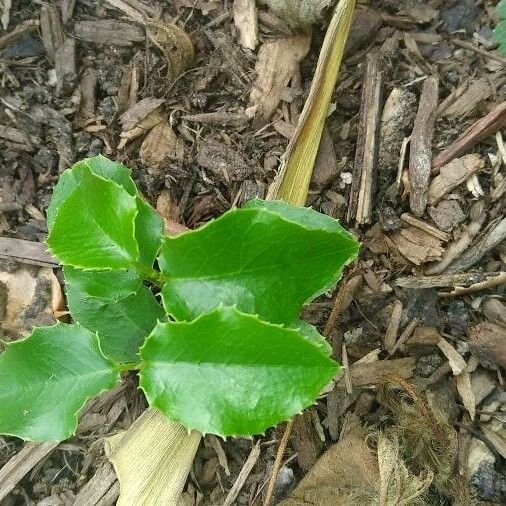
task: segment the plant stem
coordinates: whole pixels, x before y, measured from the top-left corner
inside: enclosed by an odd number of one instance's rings
[[[136,264],[136,268],[140,273],[145,280],[149,281],[161,289],[167,280],[166,278],[162,273],[151,268],[147,268],[140,264]]]

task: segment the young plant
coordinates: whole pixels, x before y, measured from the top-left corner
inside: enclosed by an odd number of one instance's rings
[[[139,384],[150,405],[187,428],[223,436],[261,434],[266,428],[288,419],[312,403],[339,368],[330,357],[330,347],[314,327],[298,319],[302,306],[337,283],[343,267],[357,256],[358,243],[333,219],[309,209],[274,201],[254,200],[195,230],[173,237],[163,235],[163,220],[139,194],[126,166],[100,156],[80,161],[61,175],[47,212],[48,248],[63,264],[68,304],[74,323],[34,329],[28,337],[8,344],[0,359],[0,433],[37,441],[65,439],[75,433],[79,411],[87,399],[117,385],[122,371],[138,370]]]

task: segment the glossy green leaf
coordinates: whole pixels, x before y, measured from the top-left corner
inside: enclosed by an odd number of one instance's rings
[[[328,341],[318,331],[314,326],[302,320],[301,319],[288,327],[292,328],[296,330],[305,337],[318,347],[320,348],[321,352],[329,356],[332,352],[332,348]]]
[[[21,437],[28,440],[41,441],[62,440],[72,435],[77,427],[77,414],[87,399],[115,386],[120,380],[119,374],[111,362],[105,358],[101,352],[97,336],[82,327],[75,325],[58,324],[52,327],[36,328],[28,338],[8,344],[6,349],[0,357],[0,433]]]
[[[173,315],[176,320],[190,320],[220,304],[229,306],[236,304],[241,311],[258,315],[264,320],[276,323],[290,323],[296,321],[302,305],[331,287],[340,278],[343,266],[356,257],[358,245],[354,238],[340,226],[338,222],[311,209],[297,208],[282,203],[254,201],[250,207],[230,211],[199,229],[164,240],[159,260],[161,271],[169,279],[162,291],[164,305],[168,313]]]
[[[140,386],[145,393],[150,405],[157,408],[169,418],[181,422],[188,428],[224,436],[262,433],[267,428],[291,417],[313,402],[323,387],[332,379],[338,365],[322,353],[320,348],[294,330],[261,321],[257,316],[245,314],[232,307],[221,307],[190,322],[170,322],[158,324],[141,349]]]
[[[152,267],[155,258],[159,250],[164,229],[163,220],[149,204],[140,196],[130,175],[130,171],[125,165],[108,159],[101,155],[78,162],[62,173],[58,182],[53,191],[52,198],[47,210],[47,220],[49,231],[53,227],[59,207],[64,203],[83,182],[83,174],[90,171],[94,174],[108,180],[113,181],[125,189],[128,194],[135,197],[138,213],[135,219],[135,235],[139,248],[139,262],[146,267]],[[84,191],[89,191],[85,186]]]
[[[67,283],[66,288],[68,306],[74,320],[90,330],[97,332],[100,337],[102,350],[106,356],[118,363],[133,363],[138,362],[138,350],[155,326],[159,319],[164,319],[165,314],[162,308],[148,288],[140,285],[136,293],[115,301],[108,300],[103,298],[90,296],[71,283]]]
[[[130,171],[127,167],[120,163],[112,161],[101,155],[81,160],[65,171],[60,176],[57,185],[54,187],[51,201],[46,211],[48,228],[51,230],[54,223],[59,206],[68,198],[81,183],[84,171],[90,171],[97,175],[109,180],[114,181],[124,188],[131,196],[136,195],[137,191],[135,184],[130,176]]]
[[[135,269],[98,271],[77,269],[70,266],[64,266],[65,285],[72,287],[85,295],[93,297],[98,297],[104,300],[115,301],[133,294],[137,292],[140,286],[142,281],[139,274]]]
[[[137,212],[136,198],[130,195],[115,182],[105,179],[92,173],[87,167],[82,170],[82,182],[59,206],[47,243],[52,253],[65,265],[93,269],[115,269],[128,268],[138,262],[139,250],[135,235],[135,226],[134,222]]]

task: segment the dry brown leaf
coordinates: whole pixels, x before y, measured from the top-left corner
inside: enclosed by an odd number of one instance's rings
[[[281,100],[283,91],[296,71],[299,63],[308,53],[310,45],[310,37],[305,35],[298,35],[267,41],[261,45],[256,66],[257,77],[250,95],[250,105],[256,109],[256,117],[263,122],[268,121]]]
[[[182,140],[177,137],[167,121],[165,121],[155,126],[146,136],[141,146],[139,154],[142,162],[150,168],[156,171],[165,163],[169,160],[182,160],[184,156],[184,144]]]
[[[131,107],[120,116],[120,121],[124,132],[132,129],[156,110],[164,103],[164,99],[152,97],[146,97],[138,102],[133,106]]]
[[[151,21],[148,24],[148,34],[151,40],[163,53],[166,59],[167,65],[167,73],[168,83],[171,84],[186,70],[195,57],[195,52],[192,41],[188,34],[176,25],[169,23],[162,23]]]

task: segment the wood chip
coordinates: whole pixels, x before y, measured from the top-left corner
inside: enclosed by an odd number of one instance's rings
[[[452,273],[430,276],[413,276],[397,278],[394,282],[395,286],[411,289],[425,289],[441,287],[450,287],[471,285],[485,281],[491,277],[495,277],[503,273],[499,272],[470,272],[468,273]]]
[[[339,173],[337,158],[334,147],[334,144],[328,128],[324,127],[318,149],[318,153],[316,158],[311,181],[312,185],[317,189],[325,188]]]
[[[368,53],[366,59],[366,66],[362,94],[354,169],[347,219],[350,224],[354,219],[357,225],[368,223],[371,219],[373,200],[373,193],[376,176],[379,139],[378,139],[382,99],[383,74],[381,70],[381,61],[378,53]]]
[[[218,112],[202,113],[182,116],[182,119],[192,122],[220,126],[241,126],[246,125],[251,118],[247,114],[240,112],[229,112]]]
[[[65,39],[65,35],[60,16],[60,12],[56,5],[46,5],[41,6],[40,17],[40,26],[42,41],[47,54],[51,60],[54,60],[56,51],[63,43]]]
[[[46,244],[19,239],[4,237],[0,237],[0,258],[18,262],[46,267],[56,267],[59,265],[57,260],[48,252],[45,245]]]
[[[449,272],[457,272],[463,270],[465,270],[474,265],[486,254],[506,239],[506,217],[501,220],[482,237],[480,241],[470,248],[459,258],[450,265],[447,270]]]
[[[465,408],[468,412],[472,421],[475,417],[476,407],[475,398],[473,393],[470,379],[470,375],[466,368],[462,372],[455,377],[457,390],[462,400],[463,404]]]
[[[239,33],[239,41],[242,46],[253,51],[255,49],[258,43],[258,21],[255,0],[234,0],[233,9],[233,13],[234,23]]]
[[[412,377],[415,366],[415,359],[411,357],[388,360],[381,360],[369,363],[355,364],[351,365],[350,369],[350,373],[352,384],[356,387],[380,383],[379,382],[384,375],[395,374],[405,379]]]
[[[69,94],[74,88],[77,76],[76,63],[76,42],[74,38],[68,37],[65,40],[56,51],[54,56],[56,76],[56,93],[59,97],[63,94]]]
[[[454,376],[456,376],[466,369],[467,364],[461,355],[457,351],[448,341],[441,337],[437,345],[438,347],[446,357],[448,360]]]
[[[104,496],[115,501],[119,495],[119,485],[112,465],[108,463],[103,463],[97,470],[90,480],[86,482],[84,486],[79,491],[74,500],[73,505],[76,506],[89,506],[104,505]],[[114,504],[112,502],[108,504]]]
[[[410,197],[410,207],[413,213],[417,216],[422,216],[425,210],[427,199],[427,191],[430,179],[432,158],[432,141],[437,110],[438,102],[438,98],[439,80],[437,76],[431,76],[424,81],[418,109],[411,137],[411,142],[409,164],[409,175],[411,188]]]
[[[429,205],[435,205],[448,193],[461,184],[474,174],[484,168],[485,163],[481,156],[477,154],[469,154],[451,161],[440,169],[440,174],[433,179],[429,187],[428,194],[428,201]]]
[[[345,48],[345,55],[347,56],[352,54],[361,48],[369,42],[374,40],[382,24],[382,20],[380,14],[374,10],[357,4],[353,18]]]
[[[232,487],[228,493],[223,503],[223,506],[231,506],[239,494],[253,468],[255,465],[260,455],[261,451],[260,444],[259,440],[254,446],[245,462]]]
[[[502,367],[506,367],[506,330],[503,326],[488,322],[483,322],[472,328],[469,333],[469,344],[471,351],[481,358],[492,362]]]
[[[442,241],[447,242],[450,238],[449,234],[446,233],[429,224],[424,221],[419,219],[412,216],[407,213],[403,213],[401,216],[401,220],[420,229],[438,239]]]
[[[0,470],[0,501],[2,501],[16,486],[23,477],[35,466],[54,450],[58,446],[59,442],[39,443],[26,443],[23,448],[8,461]]]
[[[1,36],[0,37],[0,50],[5,48],[12,44],[19,39],[28,32],[34,31],[38,28],[39,24],[39,20],[28,20],[18,24],[12,31]]]
[[[283,91],[296,71],[299,63],[308,53],[310,45],[310,38],[305,35],[297,35],[268,41],[262,44],[258,53],[258,61],[255,67],[257,76],[250,95],[250,105],[256,108],[256,123],[260,124],[268,121],[280,102]]]
[[[76,0],[62,0],[60,7],[61,12],[61,16],[63,24],[67,24],[70,19],[72,18]]]
[[[86,20],[75,23],[74,29],[75,37],[80,40],[97,44],[102,44],[122,46],[130,46],[134,43],[145,41],[145,33],[139,26],[111,19],[97,19],[95,20]]]
[[[437,226],[442,230],[446,232],[449,232],[462,223],[465,219],[465,215],[459,203],[455,200],[442,200],[439,204],[428,208],[428,213]]]
[[[433,236],[416,227],[409,226],[393,234],[390,239],[401,254],[406,258],[416,265],[418,265],[440,259],[444,251],[441,245],[441,241]]]
[[[389,354],[391,354],[390,352],[393,348],[396,342],[401,320],[403,308],[402,302],[399,300],[395,300],[394,304],[390,318],[387,328],[385,332],[384,341],[384,347]]]
[[[309,411],[305,411],[294,418],[290,441],[293,448],[297,453],[297,463],[304,472],[308,472],[315,464],[323,448],[323,443],[320,439],[316,430],[313,424],[313,417]]]
[[[152,97],[146,97],[130,108],[120,116],[123,131],[127,131],[133,128],[141,121],[158,108],[164,103],[164,99]]]
[[[450,118],[450,119],[463,118],[471,114],[476,108],[480,104],[493,94],[495,94],[497,89],[506,79],[503,72],[501,72],[474,80],[460,96],[444,111],[443,116]]]
[[[485,300],[482,304],[482,310],[485,316],[489,322],[497,324],[506,327],[506,305],[498,299],[494,298],[490,298]]]
[[[437,173],[441,167],[445,165],[455,158],[460,156],[472,150],[477,143],[495,133],[506,126],[506,101],[503,101],[482,118],[475,122],[457,139],[439,154],[433,161],[433,172]]]

